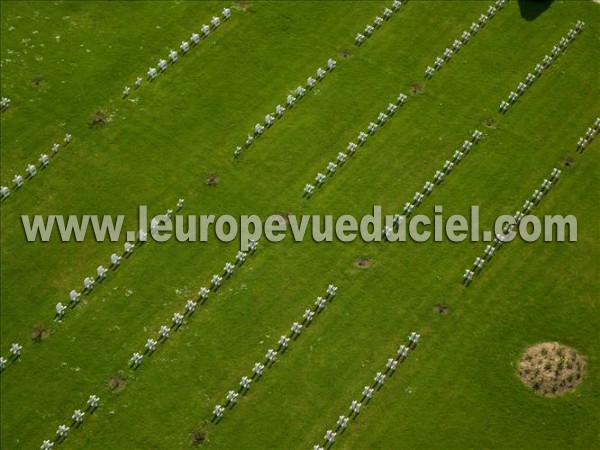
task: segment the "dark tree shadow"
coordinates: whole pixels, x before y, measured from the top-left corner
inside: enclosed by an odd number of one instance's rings
[[[528,21],[532,21],[536,19],[550,7],[554,0],[518,0],[518,4],[520,9],[521,16]]]

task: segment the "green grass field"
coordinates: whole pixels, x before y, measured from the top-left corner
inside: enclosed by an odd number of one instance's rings
[[[93,449],[192,449],[192,432],[201,431],[207,436],[201,447],[231,449],[303,449],[325,444],[323,436],[336,422],[413,330],[421,334],[420,344],[337,439],[334,448],[600,448],[600,287],[599,138],[578,154],[577,141],[600,114],[600,6],[592,1],[553,1],[548,8],[512,0],[429,80],[423,72],[493,1],[410,1],[359,47],[353,40],[391,1],[272,1],[222,2],[112,1],[0,2],[1,94],[12,102],[1,114],[1,184],[6,185],[67,133],[74,136],[43,171],[1,203],[0,354],[7,359],[12,342],[23,344],[22,357],[8,362],[0,377],[1,449],[37,449],[95,393],[101,406],[54,448]],[[462,273],[484,249],[484,242],[327,243],[260,240],[258,251],[134,371],[128,359],[184,306],[238,252],[239,242],[151,243],[139,248],[59,322],[53,320],[55,303],[62,301],[115,252],[122,253],[123,242],[26,242],[21,221],[22,214],[126,214],[125,229],[136,229],[138,205],[148,205],[151,214],[160,214],[185,197],[184,214],[352,214],[359,217],[381,204],[386,214],[399,212],[476,128],[484,132],[482,140],[417,210],[433,218],[433,205],[443,205],[445,216],[468,213],[470,205],[480,205],[482,228],[491,227],[498,214],[513,214],[556,166],[562,169],[561,177],[534,214],[574,214],[578,221],[578,243],[513,242],[503,247],[468,288],[461,284]],[[538,397],[520,382],[516,366],[529,345],[556,340],[581,352],[587,363],[582,383],[571,393],[555,398]],[[331,283],[338,285],[338,295],[218,423],[211,422],[213,410],[263,356]],[[409,101],[310,199],[302,198],[302,189],[402,91]],[[330,58],[339,65],[237,159],[232,151],[293,90]],[[588,26],[505,115],[498,114],[498,106],[579,19]],[[227,6],[232,7],[232,17],[150,84],[145,71]],[[126,380],[124,390],[110,391],[106,382],[117,375]],[[144,84],[123,100],[122,90],[143,76]],[[102,126],[89,125],[98,110],[111,119]],[[34,343],[31,332],[42,325],[50,336]],[[207,174],[217,174],[218,186],[205,185]],[[433,310],[441,302],[451,309],[443,316]],[[370,260],[367,269],[355,266],[360,257]]]

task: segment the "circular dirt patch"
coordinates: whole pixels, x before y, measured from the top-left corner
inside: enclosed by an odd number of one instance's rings
[[[45,339],[49,337],[50,333],[50,332],[46,326],[42,325],[38,325],[33,328],[31,335],[32,340],[35,342],[40,342]]]
[[[490,128],[496,128],[496,122],[491,118],[486,118],[484,121],[485,125]]]
[[[207,175],[205,180],[205,184],[209,186],[215,186],[217,185],[219,181],[219,177],[215,174],[213,173]]]
[[[566,157],[564,161],[563,160],[563,165],[566,167],[572,167],[575,165],[575,161],[571,158],[570,157]]]
[[[355,265],[359,268],[364,269],[369,267],[372,265],[372,261],[369,258],[365,257],[360,257],[355,261]]]
[[[207,433],[204,427],[202,426],[192,432],[191,435],[192,444],[197,445],[199,445],[206,441],[207,437]]]
[[[91,126],[99,126],[103,125],[108,122],[108,118],[107,113],[101,110],[97,110],[94,114],[91,119]]]
[[[410,91],[414,94],[419,94],[423,92],[423,86],[419,83],[413,83],[410,87]]]
[[[349,50],[343,50],[340,52],[340,56],[345,59],[346,58],[350,57],[352,54],[353,53]]]
[[[572,391],[581,382],[585,365],[585,359],[573,349],[555,342],[545,342],[528,348],[522,356],[519,366],[519,375],[522,381],[536,393],[545,396],[558,396]]]
[[[444,315],[448,314],[450,311],[450,310],[449,306],[443,304],[439,304],[439,303],[434,306],[434,311],[439,314]]]
[[[107,379],[106,385],[110,390],[114,392],[119,392],[126,388],[127,383],[126,379],[122,377],[117,375],[118,376],[111,377],[108,381]]]

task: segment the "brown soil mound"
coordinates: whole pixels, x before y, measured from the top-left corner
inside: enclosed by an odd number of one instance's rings
[[[558,396],[573,391],[577,385],[581,383],[585,366],[585,359],[573,349],[555,342],[544,342],[528,348],[523,355],[519,365],[519,375],[522,381],[536,393],[545,396]]]

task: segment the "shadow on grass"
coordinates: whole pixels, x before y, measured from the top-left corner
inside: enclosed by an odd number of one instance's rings
[[[542,14],[550,7],[554,0],[518,0],[518,4],[520,9],[521,17],[528,21],[532,21],[538,18]]]

